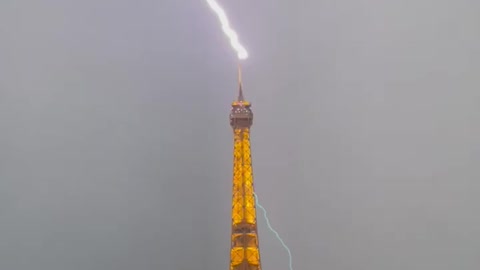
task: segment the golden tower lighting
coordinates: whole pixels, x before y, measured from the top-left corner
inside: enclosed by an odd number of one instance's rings
[[[233,151],[233,176],[232,199],[231,226],[230,270],[261,270],[261,266],[257,225],[256,207],[254,193],[254,188],[250,144],[250,131],[253,121],[253,114],[251,110],[251,104],[244,99],[242,86],[241,73],[241,69],[239,64],[238,73],[239,84],[238,97],[232,104],[230,116],[230,124],[233,129],[234,144]]]

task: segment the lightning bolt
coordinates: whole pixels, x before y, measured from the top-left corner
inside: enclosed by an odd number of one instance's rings
[[[292,260],[292,256],[291,252],[289,248],[285,243],[276,230],[274,230],[270,223],[269,218],[268,218],[266,209],[259,203],[258,197],[256,193],[253,193],[254,197],[255,197],[256,205],[263,211],[265,220],[266,220],[267,226],[269,229],[276,237],[280,242],[287,252],[288,253],[289,261],[289,269],[292,270],[293,270]]]
[[[239,60],[242,60],[248,58],[248,53],[241,43],[240,45],[237,33],[231,28],[228,18],[225,12],[221,6],[214,0],[206,0],[211,9],[215,12],[221,24],[222,29],[225,34],[229,39],[231,45],[236,52]]]

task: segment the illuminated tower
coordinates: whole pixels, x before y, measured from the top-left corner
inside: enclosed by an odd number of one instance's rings
[[[239,67],[239,91],[237,100],[232,103],[232,107],[230,115],[230,124],[233,129],[234,136],[233,165],[232,219],[230,262],[230,270],[261,270],[257,224],[254,190],[250,146],[250,130],[253,120],[253,114],[250,108],[251,104],[248,101],[244,100],[241,79],[240,66]]]

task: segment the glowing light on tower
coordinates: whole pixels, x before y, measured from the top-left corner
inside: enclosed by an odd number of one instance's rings
[[[225,12],[221,6],[214,0],[206,0],[210,7],[217,15],[222,27],[223,31],[229,39],[231,45],[236,52],[239,60],[242,60],[248,58],[248,53],[241,43],[240,45],[237,33],[231,28],[228,18]]]

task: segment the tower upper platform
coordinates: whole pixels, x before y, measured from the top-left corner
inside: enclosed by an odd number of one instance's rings
[[[253,123],[253,113],[250,108],[251,106],[250,102],[244,100],[242,86],[240,83],[239,88],[239,93],[238,97],[236,101],[232,102],[232,107],[230,115],[230,124],[234,129],[239,128],[250,128]]]

